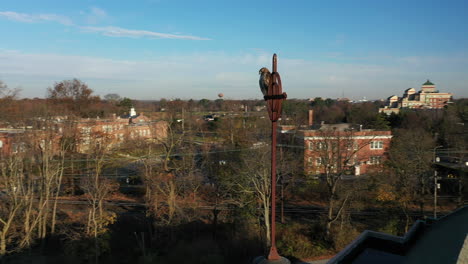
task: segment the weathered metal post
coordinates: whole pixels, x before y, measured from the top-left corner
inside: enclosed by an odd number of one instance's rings
[[[433,150],[433,157],[434,175],[434,193],[433,218],[436,219],[437,217],[437,198],[438,184],[437,179],[438,181],[437,172],[437,167],[436,163],[437,163],[436,151],[438,148],[442,148],[444,146],[436,146]]]
[[[276,157],[277,135],[277,122],[281,115],[282,105],[282,101],[287,98],[287,94],[282,92],[282,85],[280,76],[277,70],[277,56],[275,53],[273,57],[271,78],[268,89],[268,93],[264,97],[264,99],[267,103],[267,107],[270,119],[272,123],[271,163],[271,247],[267,259],[260,257],[253,261],[256,263],[263,264],[270,263],[291,263],[285,258],[280,256],[277,251],[276,244]]]

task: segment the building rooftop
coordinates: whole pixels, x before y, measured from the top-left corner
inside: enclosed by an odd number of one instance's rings
[[[422,85],[434,85],[434,83],[432,83],[429,79]]]
[[[403,237],[399,237],[378,232],[370,231],[365,231],[349,245],[328,262],[329,264],[340,263],[422,263],[426,264],[447,263],[468,263],[468,221],[468,206],[465,206],[444,217],[437,219],[429,219],[425,221],[418,220],[409,231]]]

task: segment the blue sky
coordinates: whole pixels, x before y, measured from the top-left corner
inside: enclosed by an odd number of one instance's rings
[[[404,89],[411,87],[419,88],[426,79],[431,79],[441,91],[452,92],[456,98],[468,96],[468,1],[377,1],[373,0],[347,1],[292,0],[288,1],[216,1],[144,0],[136,1],[97,0],[63,1],[41,0],[2,0],[0,7],[0,78],[12,88],[21,87],[21,97],[44,97],[48,87],[61,80],[77,78],[85,82],[98,94],[116,93],[136,99],[180,98],[185,99],[215,98],[220,92],[230,99],[262,98],[258,86],[258,70],[264,66],[271,67],[271,55],[276,52],[279,57],[279,71],[283,80],[283,88],[291,98],[329,97],[334,98],[344,96],[355,99],[365,97],[373,99],[385,98],[393,94],[401,95]]]

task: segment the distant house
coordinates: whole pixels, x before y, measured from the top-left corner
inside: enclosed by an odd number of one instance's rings
[[[327,264],[339,264],[343,263],[352,264],[365,264],[369,263],[394,264],[406,263],[419,264],[439,264],[443,263],[464,264],[468,263],[468,206],[465,206],[444,217],[437,219],[429,219],[424,221],[418,220],[406,234],[402,237],[395,236],[379,232],[369,231],[365,231],[348,246],[327,262]]]
[[[378,111],[389,115],[392,113],[398,113],[401,108],[416,109],[439,109],[443,108],[451,101],[452,97],[452,93],[442,93],[437,90],[435,85],[431,81],[427,80],[422,86],[420,91],[418,92],[413,88],[409,88],[405,90],[403,96],[399,97],[395,95],[389,97],[385,106]]]

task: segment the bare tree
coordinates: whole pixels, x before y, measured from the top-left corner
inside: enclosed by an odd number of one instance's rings
[[[104,99],[113,103],[117,103],[121,98],[120,95],[119,95],[115,93],[109,93],[111,94],[106,94],[104,97]]]
[[[93,103],[100,100],[98,96],[93,96],[93,90],[89,88],[87,84],[77,79],[71,80],[65,80],[54,84],[54,88],[48,88],[47,93],[47,98],[58,108],[53,111],[57,113],[59,108],[63,112],[64,110],[76,115],[85,117],[92,113],[91,107]]]
[[[98,132],[91,134],[91,142],[92,146],[89,150],[86,160],[86,165],[87,171],[83,186],[86,193],[89,204],[88,221],[86,227],[86,235],[93,237],[95,246],[95,261],[97,264],[100,251],[98,240],[99,240],[99,236],[107,231],[107,226],[113,222],[115,218],[115,214],[105,211],[104,204],[105,199],[113,192],[115,191],[116,185],[110,180],[102,176],[103,169],[106,164],[105,159],[108,157],[111,137],[105,133]]]
[[[250,156],[244,158],[244,169],[239,173],[243,173],[249,184],[245,186],[240,186],[244,192],[250,192],[254,194],[261,206],[262,210],[263,222],[265,230],[267,246],[271,243],[270,215],[271,197],[271,172],[270,170],[269,151],[263,150],[265,151],[253,151],[245,155]]]
[[[390,167],[397,176],[400,182],[402,188],[400,194],[405,201],[404,197],[410,197],[419,204],[421,215],[424,211],[425,201],[429,193],[432,176],[433,149],[435,145],[435,141],[431,134],[422,129],[401,129],[395,131],[395,136],[390,149],[389,154],[390,159],[389,162]],[[418,141],[413,139],[418,137]]]
[[[327,128],[322,130],[317,130],[316,135],[316,139],[310,143],[312,150],[308,165],[319,174],[323,175],[327,188],[327,200],[328,204],[326,224],[326,235],[327,239],[331,240],[331,228],[333,223],[340,218],[341,214],[350,198],[352,192],[340,192],[340,186],[342,178],[349,170],[353,170],[354,166],[364,161],[357,159],[357,153],[364,147],[369,145],[373,138],[359,141],[355,139],[355,135],[356,131],[352,129],[340,130],[331,128]]]
[[[25,202],[24,195],[30,194],[30,191],[27,177],[24,173],[24,164],[22,156],[18,155],[14,155],[9,157],[3,157],[0,161],[0,175],[1,179],[0,183],[0,187],[3,191],[0,194],[0,202],[2,205],[0,208],[0,259],[8,253],[8,245],[11,249],[15,246],[8,244],[8,241],[13,241],[13,237],[15,236],[15,232],[12,230],[17,220],[21,219],[21,213],[25,206]]]
[[[0,111],[0,122],[5,121],[11,124],[19,123],[21,114],[21,110],[19,107],[18,101],[16,100],[19,94],[20,90],[18,89],[10,89],[5,83],[0,80],[0,104],[2,107],[2,111]]]

